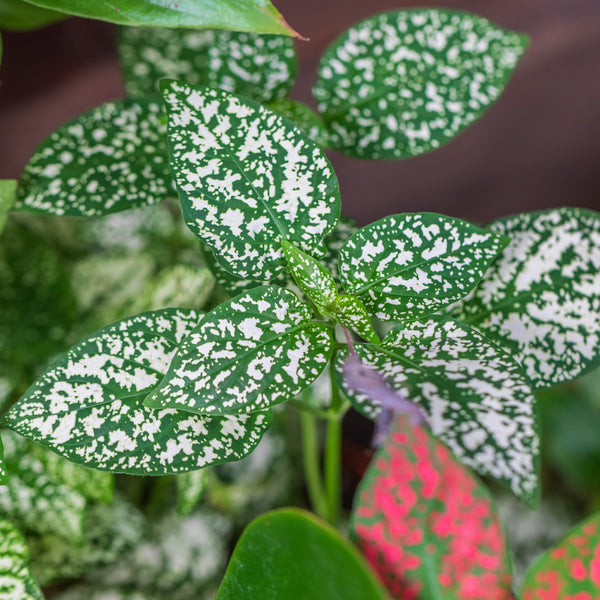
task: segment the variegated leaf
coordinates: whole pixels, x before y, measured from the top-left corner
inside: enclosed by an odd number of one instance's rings
[[[483,18],[463,12],[441,9],[414,9],[383,13],[365,20],[352,27],[330,46],[322,58],[314,94],[331,134],[332,146],[348,154],[362,158],[403,158],[417,155],[445,144],[478,118],[502,92],[527,44],[526,36],[503,30]]]
[[[380,344],[380,340],[372,324],[368,313],[364,305],[360,299],[350,295],[339,295],[335,300],[331,308],[331,313],[334,319],[343,326],[350,329],[369,342],[378,345]]]
[[[471,295],[456,307],[455,315],[482,330],[485,334],[505,347],[521,362],[534,386],[539,390],[572,379],[600,364],[600,213],[574,208],[563,208],[513,216],[494,222],[490,228],[497,233],[510,236],[513,240]]]
[[[194,85],[207,85],[243,95],[254,100],[267,103],[286,96],[293,85],[297,69],[297,64],[293,41],[291,37],[219,30],[187,30],[167,28],[149,28],[125,27],[120,30],[118,47],[126,90],[130,96],[144,96],[158,93],[158,80],[166,77],[181,80]]]
[[[0,180],[0,236],[2,232],[9,212],[13,206],[16,200],[17,186],[17,180]],[[0,42],[0,58],[1,56],[1,40]]]
[[[298,101],[288,98],[284,98],[269,103],[268,107],[287,118],[297,127],[302,130],[317,144],[323,148],[330,148],[329,132],[321,116],[316,113],[306,105]]]
[[[521,594],[521,600],[596,600],[600,591],[600,513],[596,513],[578,525],[558,544],[539,558],[530,568],[526,575]]]
[[[93,216],[115,212],[147,204],[155,204],[174,194],[172,180],[168,167],[165,137],[166,128],[161,119],[163,108],[159,101],[147,98],[136,100],[129,99],[106,103],[84,114],[56,130],[38,148],[25,168],[20,183],[16,208],[59,215],[78,215]]]
[[[0,519],[0,599],[5,600],[43,600],[44,596],[29,572],[27,564],[29,552],[22,536],[12,524],[8,521]]]
[[[512,598],[510,561],[501,524],[486,488],[461,465],[447,448],[421,428],[411,426],[402,418],[397,418],[385,444],[377,453],[358,489],[352,521],[352,528],[359,547],[394,599],[445,600],[508,600]]]
[[[179,515],[184,516],[188,516],[201,500],[209,484],[211,477],[211,473],[209,469],[204,469],[181,474],[176,476],[177,496],[177,510]]]
[[[321,150],[300,131],[274,112],[255,103],[219,90],[193,87],[180,82],[167,81],[161,84],[169,114],[169,152],[184,217],[191,230],[211,248],[221,266],[238,277],[269,281],[284,267],[280,239],[286,239],[309,253],[323,254],[322,238],[333,230],[339,218],[340,204],[338,184],[330,164]]]
[[[390,332],[384,339],[381,346],[357,345],[356,352],[361,360],[378,370],[393,389],[422,407],[428,415],[433,433],[441,438],[461,461],[483,474],[492,476],[506,485],[527,504],[535,505],[539,498],[539,442],[536,404],[527,380],[520,367],[509,355],[478,332],[449,317],[437,315],[425,320],[401,325]],[[353,392],[340,380],[341,386],[357,410],[372,418],[381,411],[377,399]],[[338,373],[342,374],[341,355],[337,367]]]
[[[252,451],[271,422],[271,413],[210,418],[172,410],[152,410],[143,406],[142,401],[160,382],[178,347],[200,320],[200,314],[192,310],[166,309],[124,319],[95,333],[63,355],[35,382],[3,419],[7,426],[53,450],[72,461],[101,470],[146,475],[154,475],[184,472],[210,465],[238,459]]]
[[[388,216],[359,230],[350,237],[340,251],[340,278],[345,288],[362,299],[375,316],[383,320],[395,320],[434,312],[465,296],[474,288],[497,255],[508,243],[508,238],[477,227],[458,219],[432,213],[412,213]]]
[[[255,288],[222,304],[206,315],[180,347],[160,387],[145,400],[145,405],[154,408],[170,407],[202,414],[221,415],[251,413],[290,400],[314,381],[325,367],[331,354],[333,341],[331,332],[327,325],[311,321],[311,310],[293,292],[272,286]]]

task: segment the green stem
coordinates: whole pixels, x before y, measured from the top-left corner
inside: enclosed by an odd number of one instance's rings
[[[315,417],[306,411],[301,411],[302,434],[303,440],[303,457],[305,476],[309,498],[313,511],[319,516],[324,519],[328,519],[328,504],[324,495],[320,472],[320,461],[319,442],[317,432],[317,422]]]
[[[342,403],[337,385],[334,378],[334,358],[330,364],[331,388],[331,416],[327,423],[324,466],[328,521],[334,526],[339,523],[341,508],[341,456],[342,434],[342,418],[345,411]]]

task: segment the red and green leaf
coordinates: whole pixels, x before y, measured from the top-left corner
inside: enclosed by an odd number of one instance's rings
[[[508,600],[512,599],[510,565],[502,529],[488,493],[468,469],[461,465],[446,447],[421,428],[409,426],[403,418],[399,418],[385,443],[377,453],[359,489],[352,527],[359,546],[394,598],[401,600]]]

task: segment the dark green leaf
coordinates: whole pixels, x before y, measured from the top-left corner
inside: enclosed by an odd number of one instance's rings
[[[3,446],[2,439],[0,436],[0,486],[6,484],[8,481],[8,475],[4,461],[4,451]]]
[[[302,130],[317,144],[323,148],[330,148],[329,132],[321,116],[316,113],[306,105],[298,101],[287,98],[283,98],[269,103],[268,107],[287,118],[297,127]]]
[[[0,29],[23,31],[35,29],[66,18],[65,14],[37,7],[21,0],[0,0]]]

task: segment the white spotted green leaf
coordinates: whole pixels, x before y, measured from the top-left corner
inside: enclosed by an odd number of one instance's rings
[[[186,309],[165,309],[134,316],[115,323],[95,333],[60,357],[29,389],[4,417],[4,424],[22,435],[32,439],[74,462],[100,470],[143,475],[159,475],[185,472],[206,466],[239,459],[252,451],[270,425],[272,416],[267,412],[246,415],[209,418],[169,409],[151,410],[143,405],[143,399],[159,385],[178,347],[200,321],[200,313]]]
[[[18,189],[17,209],[60,215],[94,216],[112,213],[139,206],[155,204],[175,195],[168,165],[166,145],[166,127],[160,119],[164,109],[157,99],[143,98],[136,100],[128,99],[106,103],[89,111],[56,130],[41,144],[25,167]]]
[[[273,286],[256,288],[223,303],[206,315],[180,347],[161,386],[145,400],[146,406],[157,408],[169,407],[201,414],[219,415],[252,413],[292,399],[315,380],[325,367],[331,355],[333,342],[331,332],[327,325],[311,321],[311,309],[291,291]]]
[[[181,474],[176,476],[177,502],[177,511],[180,516],[188,516],[199,503],[207,490],[209,485],[212,480],[212,474],[210,469],[203,469]]]
[[[409,213],[389,216],[360,229],[350,237],[341,249],[339,260],[340,278],[345,289],[360,298],[376,317],[382,320],[397,320],[433,312],[465,296],[474,288],[497,255],[508,243],[508,238],[451,217],[430,213]]]
[[[317,144],[323,148],[328,148],[331,146],[329,138],[329,132],[322,117],[316,113],[308,106],[298,101],[288,98],[285,98],[268,103],[268,107],[287,118],[297,127],[302,130]]]
[[[480,329],[489,337],[510,351],[522,364],[535,388],[542,389],[570,380],[596,367],[600,362],[600,213],[576,208],[563,208],[508,217],[492,223],[491,229],[499,234],[511,236],[512,241],[486,274],[476,289],[455,308],[455,314],[464,321]]]
[[[11,522],[0,518],[0,597],[4,600],[43,600],[44,596],[29,571],[28,564],[29,551],[23,537]]]
[[[361,158],[403,158],[417,155],[443,145],[480,117],[502,92],[527,44],[526,36],[501,29],[483,18],[463,12],[441,9],[414,9],[379,14],[354,25],[328,48],[321,60],[318,80],[313,90],[320,110],[329,129],[332,146],[347,154]]]
[[[430,318],[401,325],[391,331],[384,339],[381,346],[357,343],[356,352],[361,360],[374,368],[384,376],[388,384],[402,396],[420,405],[428,416],[432,432],[446,443],[461,461],[481,473],[495,478],[507,486],[528,505],[535,505],[539,498],[539,434],[535,399],[522,368],[510,355],[477,331],[447,316],[436,315]],[[336,365],[342,388],[358,411],[370,418],[375,418],[381,409],[377,399],[349,390],[341,376],[342,355]]]
[[[220,90],[194,87],[181,82],[163,81],[162,86],[169,116],[168,134],[170,159],[185,220],[189,228],[211,248],[221,266],[239,278],[269,281],[285,267],[280,240],[286,239],[308,253],[324,254],[323,238],[333,230],[339,218],[340,200],[337,179],[324,153],[303,133],[275,112],[251,101]]]
[[[267,103],[285,97],[293,85],[297,69],[297,62],[292,38],[279,35],[262,35],[251,33],[220,30],[188,30],[165,28],[145,28],[127,27],[120,30],[118,48],[127,93],[132,96],[145,96],[159,93],[158,81],[166,77],[184,81],[193,85],[206,85],[236,93],[257,101]]]
[[[355,296],[342,294],[337,297],[330,308],[330,313],[335,320],[343,326],[350,329],[369,342],[376,345],[380,344],[380,340],[372,324],[370,317],[366,308],[361,300]]]

